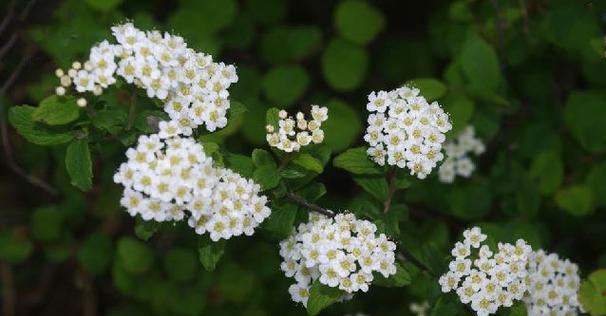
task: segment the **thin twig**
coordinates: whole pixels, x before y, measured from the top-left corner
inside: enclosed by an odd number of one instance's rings
[[[0,277],[2,285],[2,312],[4,316],[11,316],[15,315],[15,304],[16,300],[14,288],[13,275],[12,268],[9,263],[2,262],[0,265]]]
[[[5,156],[5,161],[11,170],[31,184],[42,189],[51,195],[55,196],[58,195],[58,191],[44,181],[32,175],[30,175],[17,164],[14,159],[7,128],[6,115],[6,110],[4,107],[4,102],[0,101],[0,131],[3,149]],[[9,88],[13,85],[25,66],[33,56],[34,52],[31,52],[22,58],[20,62],[0,89],[0,95],[5,95]]]
[[[388,175],[388,180],[389,184],[387,197],[384,203],[384,206],[383,213],[387,213],[390,209],[394,193],[395,193],[396,189],[396,168],[392,167],[389,172]]]
[[[518,0],[518,2],[523,20],[523,28],[525,36],[528,37],[530,32],[528,10],[525,3],[525,0]]]
[[[97,316],[97,300],[95,292],[94,285],[93,281],[89,274],[84,271],[79,271],[79,277],[81,284],[81,288],[83,293],[82,304],[83,310],[81,315],[88,316]]]
[[[7,14],[4,18],[0,24],[0,35],[4,31],[9,24],[13,17],[14,13],[14,8],[15,0],[11,0],[10,5],[9,3]]]
[[[11,49],[17,40],[19,36],[18,33],[13,33],[11,36],[0,49],[0,61],[2,61],[7,52]]]
[[[336,214],[329,210],[315,204],[311,203],[307,201],[303,198],[289,191],[286,195],[290,200],[303,207],[308,209],[319,213],[329,217],[334,217]]]
[[[496,34],[497,46],[497,52],[499,59],[500,66],[502,71],[505,72],[504,65],[501,61],[503,56],[504,46],[504,35],[503,22],[501,18],[501,13],[499,5],[498,0],[490,0],[494,8],[495,12],[494,25]]]

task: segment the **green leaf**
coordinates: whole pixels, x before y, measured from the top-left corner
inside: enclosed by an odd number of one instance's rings
[[[143,220],[139,215],[136,219],[135,228],[134,228],[136,236],[143,241],[147,241],[156,233],[160,226],[160,223],[152,220],[148,221]]]
[[[543,194],[552,194],[557,190],[563,181],[564,171],[564,167],[559,153],[553,150],[547,150],[542,152],[534,158],[530,170],[530,176],[537,180],[539,191]]]
[[[454,188],[449,194],[447,198],[451,207],[452,212],[456,217],[467,220],[478,218],[480,218],[490,211],[492,198],[491,193],[486,185],[482,185],[478,183],[469,183],[471,184],[460,185]]]
[[[328,146],[334,152],[339,152],[348,148],[360,138],[360,134],[362,130],[362,123],[359,115],[352,106],[338,99],[333,99],[325,104],[328,109],[329,119],[321,125],[323,130],[324,130],[325,134],[324,144]]]
[[[366,44],[372,40],[385,26],[385,20],[383,14],[368,2],[360,0],[348,0],[340,2],[335,12],[335,25],[339,33],[345,38],[357,44]]]
[[[61,132],[54,132],[42,126],[40,126],[34,122],[32,116],[35,108],[27,105],[23,105],[21,106],[15,106],[10,108],[9,113],[9,120],[12,126],[16,128],[18,133],[30,142],[39,145],[56,145],[66,143],[72,140],[73,136],[67,133]]]
[[[359,185],[367,192],[371,194],[374,197],[381,202],[386,200],[388,193],[388,184],[385,178],[381,175],[375,175],[371,176],[367,175],[354,176],[354,181]]]
[[[579,91],[571,93],[566,102],[564,116],[566,124],[577,141],[587,150],[593,152],[604,152],[606,149],[606,124],[604,124],[603,119],[606,115],[606,108],[604,104],[606,101],[606,94],[593,92],[584,92]]]
[[[206,234],[205,236],[198,238],[198,253],[199,259],[206,271],[214,271],[218,262],[224,254],[226,242],[222,239],[216,242],[212,241]]]
[[[333,165],[338,168],[344,169],[354,174],[359,174],[372,175],[383,174],[383,170],[375,163],[369,159],[365,147],[359,147],[355,148],[349,149],[334,158]]]
[[[581,216],[589,214],[593,211],[593,194],[590,188],[584,185],[574,185],[562,189],[558,191],[555,197],[555,200],[559,207],[560,207],[572,215]]]
[[[264,33],[261,39],[260,46],[260,54],[265,60],[273,64],[276,64],[305,59],[317,51],[321,47],[322,39],[322,33],[321,29],[315,26],[278,26]]]
[[[463,72],[473,87],[494,91],[500,86],[502,80],[497,56],[493,48],[481,38],[471,32],[463,44],[460,58],[461,66]]]
[[[281,106],[290,106],[303,95],[309,84],[310,79],[307,73],[303,67],[298,65],[286,65],[284,66],[277,66],[269,70],[265,75],[262,82],[263,91],[269,100]]]
[[[127,272],[131,274],[138,275],[144,274],[146,272],[152,267],[154,259],[152,250],[146,245],[140,241],[131,237],[123,237],[118,241],[117,246],[116,258],[121,267]]]
[[[386,278],[381,274],[377,273],[373,281],[373,284],[384,287],[402,287],[411,284],[411,277],[408,271],[398,262],[396,262],[396,274],[390,276]]]
[[[595,198],[596,205],[606,206],[606,161],[596,165],[592,168],[587,177],[587,183],[592,190]]]
[[[465,96],[461,94],[448,94],[441,102],[445,111],[450,114],[450,120],[453,126],[452,130],[448,133],[451,135],[456,135],[466,127],[473,116],[475,109],[475,103],[471,100]]]
[[[526,304],[520,301],[516,301],[512,306],[504,310],[509,311],[507,315],[512,316],[527,316],[527,311]]]
[[[253,162],[256,167],[269,166],[273,166],[271,167],[277,168],[277,165],[274,159],[271,154],[267,151],[262,149],[254,149],[252,153],[252,158]]]
[[[280,174],[279,170],[275,166],[269,165],[264,165],[255,169],[253,176],[254,181],[259,184],[260,184],[263,190],[268,190],[274,188],[279,184],[280,178]]]
[[[606,295],[603,294],[606,293],[606,269],[602,269],[592,272],[588,277],[588,279],[582,282],[579,293],[579,300],[584,309],[593,316],[602,316],[606,315]]]
[[[189,249],[182,247],[175,247],[168,250],[164,257],[163,264],[164,262],[164,268],[170,279],[176,282],[185,282],[194,278],[198,270],[197,258],[195,253]]]
[[[123,110],[114,109],[112,110],[103,110],[96,112],[92,120],[93,124],[95,127],[113,135],[117,135],[127,124],[127,113]]]
[[[65,163],[67,171],[71,179],[71,183],[83,191],[89,191],[92,187],[92,165],[88,143],[86,139],[76,140],[70,143],[66,150]]]
[[[37,240],[46,242],[56,240],[61,237],[64,220],[64,213],[60,211],[55,207],[51,206],[47,207],[43,207],[35,210],[31,219],[31,225],[32,237]]]
[[[122,0],[85,0],[86,3],[92,8],[99,11],[109,11],[116,8],[118,6],[124,1]]]
[[[297,214],[297,206],[289,203],[279,206],[273,206],[271,215],[262,224],[265,229],[271,232],[277,236],[277,237],[284,238],[288,237],[291,233],[293,229],[294,222]]]
[[[321,183],[313,183],[308,185],[304,188],[297,191],[296,194],[302,197],[306,200],[311,202],[315,202],[316,201],[326,194],[327,191],[325,185]]]
[[[457,295],[452,292],[444,294],[442,294],[438,299],[435,304],[431,309],[431,316],[454,316],[461,315],[461,307],[462,305],[458,299]]]
[[[324,52],[322,58],[322,68],[324,77],[327,83],[334,89],[338,91],[350,91],[360,86],[366,76],[368,65],[368,54],[364,49],[348,42],[340,38],[335,38],[329,43]]]
[[[34,121],[41,122],[51,125],[64,125],[77,119],[80,113],[80,109],[76,103],[76,99],[72,97],[61,97],[54,95],[41,101],[39,106],[32,112],[32,118]]]
[[[76,255],[79,263],[86,271],[94,275],[100,275],[105,272],[111,262],[112,254],[112,239],[105,235],[97,233],[91,233],[83,241]]]
[[[436,79],[430,78],[422,78],[418,79],[414,79],[407,82],[407,85],[415,87],[419,89],[421,95],[425,97],[429,101],[436,100],[443,96],[447,91],[446,85],[440,81]]]
[[[33,243],[24,236],[13,231],[7,229],[3,229],[0,233],[0,260],[13,264],[18,264],[24,261],[29,258],[33,251]]]
[[[309,293],[309,298],[307,304],[307,309],[308,315],[313,316],[319,314],[322,310],[336,302],[339,298],[343,296],[343,292],[337,288],[330,287],[320,283],[317,279],[311,286]]]
[[[230,153],[224,156],[228,167],[232,170],[247,178],[252,178],[253,176],[254,165],[253,160],[249,157],[242,155]]]
[[[311,155],[306,153],[299,153],[293,158],[292,162],[297,165],[307,170],[320,174],[323,172],[323,167],[322,162],[315,158]]]

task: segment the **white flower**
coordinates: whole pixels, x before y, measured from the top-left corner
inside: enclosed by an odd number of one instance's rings
[[[410,303],[409,308],[409,310],[417,316],[424,316],[428,315],[428,311],[430,310],[430,306],[428,302],[429,301],[424,301],[420,303],[414,302]]]
[[[297,280],[297,284],[310,284],[316,280],[330,287],[336,287],[348,293],[354,293],[360,291],[367,292],[373,279],[373,273],[381,273],[385,278],[396,273],[395,258],[395,244],[387,239],[384,234],[375,235],[377,228],[373,223],[363,220],[356,219],[353,214],[337,214],[333,219],[310,213],[310,221],[299,225],[296,231],[288,238],[280,243],[280,254],[283,258],[282,269],[287,277],[293,277]],[[293,301],[298,302],[299,298],[290,291]],[[345,296],[341,299],[349,298]]]
[[[285,110],[280,110],[278,114],[279,117],[278,126],[267,125],[266,128],[267,133],[266,140],[271,147],[275,147],[283,151],[288,152],[298,151],[303,147],[312,143],[319,144],[323,142],[325,136],[324,132],[321,128],[322,123],[328,119],[328,108],[312,104],[311,115],[313,119],[309,121],[306,120],[302,112],[297,112],[295,118],[289,116]]]
[[[447,115],[437,103],[428,103],[424,97],[418,95],[419,91],[408,87],[403,87],[389,92],[384,91],[372,92],[368,97],[367,109],[370,113],[368,117],[368,127],[364,139],[369,145],[368,154],[372,160],[381,165],[387,164],[401,168],[408,168],[411,174],[421,179],[426,177],[443,157],[441,150],[445,137],[444,133],[452,128]]]
[[[243,234],[252,235],[256,227],[270,215],[270,209],[266,206],[267,198],[260,195],[260,186],[253,182],[228,169],[214,167],[212,158],[206,156],[202,146],[193,139],[179,137],[175,121],[160,123],[160,133],[147,136],[141,135],[136,146],[127,150],[128,161],[122,164],[114,177],[115,182],[124,185],[124,194],[121,203],[133,217],[139,215],[145,220],[164,221],[181,221],[188,215],[188,224],[199,234],[209,233],[211,240],[227,239]]]
[[[442,164],[439,169],[439,180],[444,183],[451,183],[455,181],[456,176],[470,177],[475,169],[475,165],[468,155],[471,152],[477,155],[482,154],[485,148],[484,145],[480,139],[475,137],[475,130],[473,126],[469,125],[460,133],[455,140],[449,141],[444,144],[447,158]]]
[[[583,311],[578,299],[578,293],[580,285],[580,278],[578,274],[578,266],[567,259],[560,259],[557,254],[546,254],[543,249],[528,254],[529,262],[527,290],[522,299],[526,304],[529,316],[548,315],[577,315],[578,311]]]
[[[498,243],[498,253],[493,253],[487,245],[481,244],[487,237],[477,226],[463,232],[464,241],[456,243],[451,253],[454,258],[449,264],[449,270],[439,278],[439,283],[443,292],[455,291],[463,304],[471,304],[471,308],[479,315],[495,314],[500,306],[508,307],[512,306],[514,300],[520,300],[525,289],[526,277],[520,270],[525,270],[529,265],[528,255],[531,250],[524,240],[518,240],[515,245]],[[470,258],[474,258],[473,265]]]
[[[72,83],[78,93],[92,92],[96,95],[102,94],[103,90],[116,83],[117,79],[121,78],[127,83],[132,83],[146,91],[148,97],[158,99],[164,102],[167,113],[183,127],[179,131],[183,136],[191,135],[191,129],[203,125],[210,131],[225,127],[227,122],[226,116],[230,105],[228,87],[239,80],[234,66],[213,62],[212,57],[189,48],[182,37],[156,31],[144,32],[134,27],[131,22],[112,27],[112,32],[118,44],[114,44],[104,41],[91,48],[88,60],[84,64],[84,70],[81,63],[75,62],[65,77],[63,71],[57,73],[63,87],[69,87]],[[175,112],[173,99],[178,99],[181,109]]]

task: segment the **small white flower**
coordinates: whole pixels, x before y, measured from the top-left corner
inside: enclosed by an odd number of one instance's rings
[[[285,110],[280,110],[278,114],[280,119],[278,122],[278,130],[276,131],[274,126],[266,125],[266,140],[271,147],[275,147],[285,152],[299,151],[301,148],[311,144],[311,143],[318,144],[322,143],[325,137],[324,132],[321,128],[322,122],[328,120],[328,108],[316,105],[312,105],[311,115],[313,119],[309,121],[305,120],[305,115],[301,112],[297,112],[294,118],[289,116]]]

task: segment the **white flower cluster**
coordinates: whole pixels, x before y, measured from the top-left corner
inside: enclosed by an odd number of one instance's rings
[[[427,316],[430,308],[428,301],[424,301],[420,303],[414,302],[410,303],[409,308],[412,313],[418,316]]]
[[[475,137],[475,131],[474,127],[470,125],[465,128],[457,137],[456,140],[446,142],[444,146],[447,157],[440,167],[439,170],[439,181],[446,183],[452,183],[457,175],[464,177],[470,177],[475,169],[475,165],[468,155],[469,152],[479,155],[485,151],[485,146],[480,139]]]
[[[444,156],[441,152],[442,144],[445,139],[445,135],[452,127],[448,116],[437,102],[428,103],[426,99],[419,94],[419,90],[415,88],[402,87],[388,92],[384,91],[372,92],[368,97],[367,111],[373,112],[368,116],[368,126],[364,139],[370,146],[367,151],[372,160],[381,165],[387,164],[401,168],[407,167],[412,175],[416,175],[420,179],[424,179]]]
[[[311,112],[312,119],[308,121],[302,112],[296,113],[296,121],[284,110],[279,111],[279,122],[278,131],[276,132],[274,126],[270,125],[265,126],[267,133],[266,138],[269,145],[286,152],[299,151],[301,147],[306,146],[312,143],[318,144],[323,142],[324,138],[324,132],[321,128],[322,123],[328,119],[328,108],[316,105],[312,105]]]
[[[580,284],[580,278],[578,274],[578,266],[567,259],[563,260],[559,258],[557,254],[547,254],[541,249],[531,254],[529,258],[529,265],[527,281],[528,287],[528,291],[523,300],[526,303],[529,316],[570,316],[577,315],[577,310],[582,309],[577,296]]]
[[[83,64],[75,61],[66,75],[60,68],[55,72],[60,78],[61,86],[55,91],[60,95],[66,94],[64,89],[72,85],[78,93],[91,92],[97,95],[102,94],[103,90],[116,82],[116,76],[145,90],[150,98],[156,98],[163,101],[164,109],[180,128],[180,133],[188,136],[192,134],[192,129],[203,124],[209,132],[227,125],[226,113],[230,106],[228,88],[239,79],[234,66],[213,62],[212,56],[194,51],[187,44],[182,37],[157,31],[144,32],[134,27],[132,22],[112,27],[113,35],[119,44],[111,44],[106,40],[91,48],[88,61]]]
[[[293,300],[306,306],[311,285],[316,280],[330,287],[336,287],[350,294],[360,291],[367,292],[374,277],[373,272],[381,273],[385,278],[396,273],[395,258],[394,250],[397,246],[386,238],[385,234],[376,235],[377,226],[369,221],[356,219],[353,214],[338,214],[333,218],[329,218],[315,214],[310,214],[310,221],[299,225],[297,230],[288,238],[280,243],[280,254],[284,260],[280,266],[287,277],[294,277],[296,283],[290,286],[289,291]]]
[[[471,308],[480,316],[484,316],[495,313],[500,306],[508,307],[513,305],[513,301],[522,299],[526,289],[527,264],[532,251],[531,247],[522,239],[517,240],[515,245],[499,243],[497,253],[493,253],[487,245],[481,243],[487,238],[477,226],[462,233],[465,238],[463,242],[457,242],[451,253],[456,258],[449,263],[449,271],[440,277],[439,282],[444,293],[455,290],[463,304],[471,303]],[[478,249],[476,254],[472,254],[473,249]]]
[[[259,194],[260,186],[253,182],[228,169],[214,167],[212,158],[205,155],[202,145],[190,138],[182,138],[165,131],[171,127],[163,121],[160,125],[161,130],[159,134],[143,135],[139,137],[137,147],[126,150],[128,161],[122,164],[114,177],[114,181],[123,185],[124,189],[121,205],[125,207],[131,216],[140,215],[144,220],[165,221],[179,221],[184,219],[186,215],[185,211],[189,212],[188,224],[199,234],[209,233],[212,240],[226,239],[243,234],[252,235],[259,224],[270,215],[270,210],[266,205],[267,197]]]

